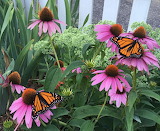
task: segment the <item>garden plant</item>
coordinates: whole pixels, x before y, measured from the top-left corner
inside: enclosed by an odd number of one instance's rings
[[[131,32],[126,32],[121,25],[110,21],[101,21],[98,23],[85,26],[89,15],[86,18],[82,27],[77,28],[79,0],[73,1],[64,0],[66,9],[66,23],[60,20],[57,13],[58,9],[56,5],[56,0],[48,0],[46,7],[41,8],[39,4],[31,4],[29,12],[25,13],[21,0],[16,0],[16,4],[11,0],[0,0],[0,46],[1,50],[0,55],[1,62],[0,63],[0,130],[9,131],[23,130],[34,131],[119,131],[159,131],[160,129],[160,76],[159,64],[160,54],[160,28],[153,29],[149,24],[143,22],[139,23],[133,23]],[[61,25],[66,26],[64,31],[61,30]]]

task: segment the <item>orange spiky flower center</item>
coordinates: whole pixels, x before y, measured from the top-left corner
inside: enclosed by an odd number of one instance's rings
[[[21,77],[19,73],[15,71],[16,72],[12,72],[8,77],[10,83],[11,82],[14,84],[18,84],[18,86],[21,82]]]
[[[35,98],[36,94],[37,93],[35,89],[30,88],[26,88],[28,89],[25,89],[22,95],[22,99],[24,103],[28,105],[32,105]]]
[[[115,36],[119,36],[122,32],[123,30],[121,25],[119,24],[113,24],[111,27],[110,32]]]
[[[114,65],[108,65],[105,70],[106,75],[111,76],[109,77],[114,77],[118,75],[118,67]]]
[[[40,20],[45,21],[52,21],[54,17],[54,16],[50,9],[46,7],[45,7],[39,12],[39,16]]]
[[[133,33],[134,36],[140,38],[145,38],[146,36],[146,31],[144,27],[142,26],[141,26],[137,28]]]
[[[60,60],[58,60],[60,65],[60,67],[64,67],[64,62]],[[58,66],[58,62],[57,61],[53,64],[57,66]]]

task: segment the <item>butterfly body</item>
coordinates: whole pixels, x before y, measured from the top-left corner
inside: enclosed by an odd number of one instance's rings
[[[35,119],[37,118],[39,114],[43,114],[44,113],[48,110],[50,109],[56,104],[62,101],[62,97],[59,95],[58,94],[44,91],[40,91],[42,92],[37,92],[35,96],[35,98],[33,102],[32,109],[32,118]]]
[[[111,41],[116,44],[119,49],[119,52],[123,57],[127,58],[131,58],[129,57],[134,58],[140,58],[143,54],[143,49],[141,45],[138,41],[139,40],[134,40],[130,38],[124,37],[120,37],[121,36],[117,37],[113,37],[112,36]]]

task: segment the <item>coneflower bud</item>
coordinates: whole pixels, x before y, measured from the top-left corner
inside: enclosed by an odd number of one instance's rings
[[[39,16],[40,20],[45,21],[52,21],[54,17],[54,16],[50,9],[46,7],[45,7],[39,12]]]
[[[119,24],[115,24],[111,26],[110,32],[115,36],[119,36],[123,31],[122,26]]]
[[[146,34],[146,30],[145,29],[143,26],[141,26],[137,28],[133,33],[134,36],[140,38],[145,38]]]

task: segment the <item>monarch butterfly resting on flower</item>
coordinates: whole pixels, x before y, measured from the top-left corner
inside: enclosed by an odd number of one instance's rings
[[[118,36],[119,37],[112,37],[110,40],[118,46],[120,55],[121,55],[126,58],[132,57],[133,58],[140,58],[142,56],[143,52],[143,48],[139,42],[137,41],[139,40],[134,40],[130,38]]]
[[[44,91],[40,91],[42,92],[37,92],[33,102],[32,111],[32,118],[35,119],[37,118],[39,114],[45,113],[48,109],[50,109],[56,104],[62,101],[62,97],[59,95],[55,93],[46,92]]]

